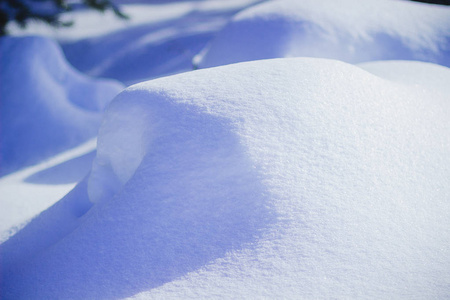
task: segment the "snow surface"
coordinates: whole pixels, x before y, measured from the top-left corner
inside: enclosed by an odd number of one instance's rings
[[[1,61],[0,66],[0,103],[1,107],[0,116],[0,175],[4,175],[43,160],[60,152],[78,145],[96,136],[101,119],[102,113],[106,105],[124,87],[120,83],[109,80],[94,80],[81,74],[68,65],[59,47],[54,41],[40,37],[1,37],[0,44]]]
[[[61,15],[62,21],[73,22],[72,26],[68,27],[56,28],[50,27],[44,23],[37,21],[25,29],[14,23],[8,23],[8,31],[17,36],[40,35],[51,37],[59,41],[68,42],[91,38],[100,37],[123,30],[136,29],[142,25],[152,25],[160,28],[164,25],[173,22],[178,22],[183,18],[195,16],[197,14],[204,14],[207,18],[217,14],[217,19],[224,18],[237,11],[256,3],[261,2],[261,0],[178,0],[118,0],[113,2],[118,4],[125,15],[129,16],[128,20],[119,18],[111,11],[105,11],[103,14],[93,10],[82,10],[74,11]],[[152,26],[148,26],[150,30]]]
[[[420,85],[422,88],[436,92],[440,92],[444,94],[450,95],[450,85],[446,74],[448,73],[448,68],[434,64],[410,61],[377,61],[375,62],[370,62],[359,64],[360,67],[376,75],[379,75],[387,79],[394,81],[411,85]]]
[[[404,1],[382,0],[344,0],[340,1],[328,0],[317,1],[313,0],[281,0],[279,1],[268,1],[240,12],[195,59],[194,63],[201,68],[252,60],[285,57],[298,57],[302,56],[331,58],[353,63],[377,60],[414,60],[431,62],[450,67],[450,7]]]
[[[179,0],[119,0],[131,20],[125,21],[106,13],[101,19],[97,13],[79,9],[72,16],[76,26],[59,30],[34,25],[21,32],[13,26],[8,29],[22,38],[1,38],[0,133],[1,151],[0,180],[0,299],[262,299],[356,299],[450,299],[450,113],[449,8],[397,0],[292,1],[226,0],[189,1]],[[282,59],[263,60],[195,71],[134,85],[119,95],[104,112],[105,105],[124,87],[116,82],[100,80],[82,75],[67,64],[66,59],[85,74],[115,78],[126,84],[206,67],[271,57]],[[360,65],[352,65],[333,60],[310,58],[284,58],[292,56],[331,57]],[[97,152],[95,137],[102,117]],[[26,36],[37,33],[48,38]]]
[[[78,11],[62,17],[65,21],[74,21],[74,26],[56,30],[42,24],[36,24],[23,31],[13,24],[8,29],[16,35],[39,34],[55,38],[62,43],[62,47],[69,62],[79,70],[92,76],[113,78],[119,80],[127,85],[162,76],[193,70],[192,59],[215,35],[229,20],[237,12],[262,0],[209,0],[207,1],[175,1],[164,3],[133,3],[120,6],[124,13],[129,16],[129,20],[118,19],[112,12],[106,13],[102,16],[98,12]]]
[[[87,142],[82,145],[68,151],[60,154],[34,166],[21,170],[0,178],[0,243],[5,241],[28,223],[34,217],[51,206],[66,195],[79,182],[88,174],[91,168],[92,162],[95,156],[96,139]]]
[[[26,227],[1,245],[2,289],[6,299],[105,299],[131,297],[135,299],[212,298],[404,298],[450,298],[450,201],[450,118],[450,97],[447,89],[429,88],[425,75],[450,82],[450,69],[425,63],[387,62],[373,63],[360,67],[333,60],[309,58],[291,58],[250,62],[196,71],[150,81],[133,86],[121,93],[108,107],[99,133],[97,154],[90,176],[59,202],[36,218]]]
[[[90,75],[112,78],[122,81],[127,85],[162,76],[193,70],[192,59],[215,35],[235,13],[259,1],[251,0],[218,0],[213,1],[191,1],[154,5],[135,5],[123,6],[125,13],[129,13],[131,20],[144,20],[139,26],[133,25],[100,37],[88,38],[72,42],[64,43],[63,48],[69,61],[80,70]],[[85,52],[83,56],[77,55],[81,51]]]

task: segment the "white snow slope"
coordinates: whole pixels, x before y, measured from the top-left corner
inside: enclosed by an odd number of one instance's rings
[[[110,80],[95,80],[79,73],[67,64],[58,45],[52,40],[40,37],[1,37],[0,42],[0,107],[0,175],[4,175],[43,160],[82,143],[96,136],[105,105],[124,87],[120,83]]]
[[[376,76],[356,66],[332,60],[308,58],[292,58],[249,62],[191,72],[138,84],[122,92],[107,109],[98,139],[98,150],[91,175],[62,200],[35,219],[21,231],[1,245],[2,273],[1,289],[5,299],[105,299],[131,297],[138,299],[211,298],[241,299],[258,298],[312,298],[441,299],[450,298],[450,185],[450,92],[438,82],[450,82],[450,69],[420,62],[392,62],[366,65]],[[428,86],[428,80],[439,83]]]
[[[280,0],[266,2],[240,12],[195,59],[194,63],[200,67],[208,67],[259,59],[301,56],[331,58],[353,63],[358,63],[367,61],[400,59],[425,61],[450,66],[450,7],[404,1],[386,0],[343,0],[339,1],[331,0]]]

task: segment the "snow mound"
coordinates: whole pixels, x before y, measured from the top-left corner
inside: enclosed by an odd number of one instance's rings
[[[139,299],[222,298],[445,298],[449,295],[450,263],[450,187],[447,182],[450,175],[450,94],[426,88],[418,79],[413,83],[379,77],[355,66],[332,60],[308,58],[292,58],[250,62],[202,70],[154,80],[133,86],[121,93],[108,108],[99,133],[97,154],[90,177],[64,199],[49,209],[2,245],[2,290],[8,298],[73,299],[106,299],[134,296]],[[415,69],[450,80],[450,70],[414,62]],[[399,76],[409,71],[399,62],[391,66]],[[388,72],[388,65],[379,67],[378,73]]]
[[[0,88],[1,113],[0,111],[0,176],[18,169],[35,163],[77,145],[95,136],[100,125],[101,115],[107,103],[124,87],[115,81],[95,80],[82,75],[68,65],[58,45],[51,40],[39,37],[26,37],[22,38],[8,37],[1,37],[0,42],[0,51],[1,55],[0,72],[1,83]]]
[[[300,1],[292,0],[281,1],[269,1],[245,10],[237,15],[199,55],[194,59],[194,63],[200,67],[208,67],[253,60],[284,57],[319,57],[336,59],[351,63],[358,63],[367,61],[396,59],[426,61],[450,67],[450,8],[406,1],[376,0],[359,1],[355,0],[336,1],[330,0],[319,1],[311,0]]]

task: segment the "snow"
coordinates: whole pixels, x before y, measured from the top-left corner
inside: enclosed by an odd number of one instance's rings
[[[141,2],[132,0],[130,1],[122,0],[114,2],[119,4],[122,12],[130,18],[124,19],[117,18],[112,11],[106,11],[102,13],[90,10],[80,10],[62,15],[62,21],[73,22],[73,26],[55,29],[44,24],[37,22],[24,30],[14,23],[8,25],[8,30],[17,36],[40,35],[51,37],[63,42],[76,41],[84,39],[100,37],[110,34],[116,33],[122,30],[135,29],[142,25],[146,25],[151,29],[150,25],[161,27],[162,24],[172,22],[179,22],[183,18],[195,16],[197,14],[202,14],[206,17],[217,13],[217,19],[224,19],[231,14],[254,3],[261,2],[257,0],[216,0],[200,1],[196,0],[188,1],[160,1],[146,0]]]
[[[195,64],[200,67],[208,67],[259,59],[302,56],[331,58],[353,63],[378,60],[415,60],[431,62],[450,67],[450,8],[442,6],[428,5],[406,1],[378,0],[366,0],[362,1],[348,0],[342,1],[324,0],[320,1],[308,0],[299,1],[291,0],[281,0],[279,1],[268,1],[243,11],[235,16],[231,22],[223,29],[204,51],[195,58]]]
[[[24,38],[10,37],[3,37],[0,41],[1,65],[1,78],[0,93],[1,99],[0,126],[1,130],[0,143],[0,162],[1,166],[0,175],[4,175],[43,160],[82,143],[96,136],[102,113],[106,105],[123,87],[120,83],[106,80],[94,80],[79,73],[67,64],[58,45],[51,40],[39,37],[28,37]]]
[[[411,85],[420,85],[426,89],[445,94],[450,94],[450,88],[447,76],[448,68],[434,64],[410,61],[379,61],[375,62],[369,62],[358,65],[372,73],[394,81]]]
[[[62,17],[75,20],[75,26],[55,31],[43,26],[34,26],[22,31],[12,25],[8,28],[16,36],[0,38],[0,111],[0,299],[361,299],[443,299],[450,298],[450,165],[449,8],[397,0],[294,1],[224,0],[191,1],[177,0],[119,0],[130,21],[81,10]],[[123,91],[124,86],[152,78],[156,79],[131,86]]]
[[[91,168],[92,161],[95,156],[96,140],[94,139],[40,163],[0,178],[0,206],[2,209],[0,212],[0,242],[3,242],[13,235],[27,224],[34,217],[51,206],[67,194],[79,182],[88,174]]]
[[[292,58],[250,62],[196,71],[146,82],[126,89],[109,106],[99,133],[97,153],[90,178],[60,202],[35,219],[23,230],[2,244],[5,283],[2,289],[9,298],[161,298],[280,298],[362,298],[382,298],[387,295],[394,298],[444,298],[450,294],[447,283],[450,278],[450,232],[447,222],[450,216],[448,179],[450,175],[450,110],[449,94],[425,88],[418,79],[412,84],[373,75],[359,67],[332,60],[308,58]],[[411,67],[450,80],[450,70],[417,62]],[[385,65],[381,62],[377,74],[393,69],[402,78],[402,62]]]
[[[261,0],[209,0],[207,1],[184,1],[172,3],[140,4],[133,3],[122,5],[123,12],[131,18],[127,20],[119,19],[111,12],[100,15],[96,12],[89,12],[79,11],[66,17],[68,21],[73,21],[75,26],[56,30],[39,24],[23,31],[14,26],[10,26],[10,31],[19,35],[39,34],[55,38],[60,41],[68,61],[79,70],[92,76],[114,78],[128,85],[161,76],[192,70],[192,59],[215,35],[228,21],[233,14]]]

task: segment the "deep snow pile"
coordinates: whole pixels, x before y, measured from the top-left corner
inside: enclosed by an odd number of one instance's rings
[[[54,42],[48,39],[40,37],[1,37],[0,42],[1,61],[0,66],[0,126],[1,130],[0,139],[0,175],[6,174],[44,159],[82,143],[96,136],[102,113],[106,105],[123,87],[119,82],[93,79],[81,74],[68,65],[58,45]]]
[[[437,80],[450,80],[450,69],[429,64],[396,62],[367,65],[378,77],[358,67],[333,60],[294,58],[251,62],[191,72],[135,85],[119,95],[108,108],[99,136],[98,149],[91,176],[61,201],[34,220],[23,230],[2,245],[2,290],[8,299],[26,298],[55,299],[117,298],[135,295],[139,298],[326,298],[448,298],[450,275],[450,187],[447,182],[450,175],[450,94],[436,85],[431,88],[421,82],[422,75]]]
[[[427,61],[450,67],[450,8],[446,7],[406,1],[380,0],[346,0],[342,1],[326,0],[319,1],[311,0],[282,0],[278,1],[269,1],[240,12],[195,59],[195,64],[202,68],[258,59],[301,56],[331,58],[353,63],[378,60],[388,60],[395,59]]]

